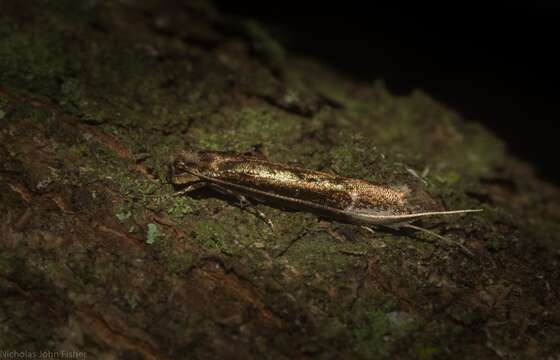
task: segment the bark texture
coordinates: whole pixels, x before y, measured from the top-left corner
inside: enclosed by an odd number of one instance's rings
[[[560,192],[534,176],[530,167],[510,157],[502,143],[472,119],[468,121],[419,91],[404,97],[392,96],[381,83],[358,84],[314,61],[291,56],[255,22],[224,17],[207,2],[105,1],[3,1],[0,23],[0,351],[76,351],[87,359],[270,358],[525,358],[556,359],[560,352],[559,272]],[[378,231],[374,235],[360,228],[322,220],[313,215],[257,205],[276,224],[274,229],[220,195],[202,191],[187,197],[175,197],[166,175],[170,156],[186,146],[219,150],[251,151],[257,146],[268,158],[374,181],[423,186],[445,209],[485,208],[481,214],[425,221],[422,225],[467,245],[476,255],[474,260],[419,233]]]

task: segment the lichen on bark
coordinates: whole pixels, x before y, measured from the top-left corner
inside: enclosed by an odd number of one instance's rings
[[[0,350],[37,351],[81,351],[93,358],[138,356],[149,359],[172,358],[442,358],[549,357],[560,352],[558,299],[560,211],[559,190],[537,179],[529,166],[510,157],[503,143],[475,122],[464,118],[417,90],[409,96],[393,96],[380,81],[371,84],[357,83],[313,60],[294,56],[283,49],[261,24],[222,16],[206,1],[179,6],[173,2],[3,1],[0,30]],[[424,226],[464,243],[477,255],[475,261],[420,234],[379,230],[372,234],[358,227],[326,221],[310,214],[257,205],[275,224],[274,230],[221,195],[205,192],[188,197],[175,197],[167,176],[169,157],[186,146],[220,150],[248,151],[258,148],[271,159],[375,181],[416,181],[448,209],[484,207],[483,214],[423,222]]]

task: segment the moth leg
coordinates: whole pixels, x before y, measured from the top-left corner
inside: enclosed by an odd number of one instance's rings
[[[243,195],[226,188],[213,184],[209,184],[212,188],[222,193],[235,197],[239,201],[238,205],[240,209],[247,211],[258,217],[262,220],[273,229],[274,227],[272,221],[263,213],[257,209],[253,207],[254,205]]]
[[[372,234],[375,234],[375,232],[371,227],[365,226],[361,226],[361,228],[367,231]]]
[[[173,196],[180,196],[192,191],[193,191],[208,185],[206,182],[202,181],[197,181],[187,185],[186,187],[174,193]]]

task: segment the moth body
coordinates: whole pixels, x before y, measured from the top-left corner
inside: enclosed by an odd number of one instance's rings
[[[261,202],[298,210],[311,212],[321,216],[342,222],[360,225],[382,225],[394,227],[405,225],[423,217],[481,211],[476,209],[443,211],[434,210],[423,208],[426,202],[427,194],[417,189],[412,189],[406,185],[386,185],[376,184],[363,180],[344,177],[327,173],[269,161],[255,156],[243,154],[211,151],[194,151],[182,153],[176,157],[171,167],[171,180],[174,185],[188,186],[210,184]]]

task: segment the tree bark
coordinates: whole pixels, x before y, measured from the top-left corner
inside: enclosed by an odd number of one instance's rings
[[[418,91],[406,97],[393,96],[382,84],[360,84],[312,60],[289,55],[262,27],[254,22],[224,17],[208,3],[96,2],[67,1],[43,2],[3,0],[0,22],[0,343],[0,358],[13,358],[13,353],[55,354],[59,357],[172,359],[183,358],[442,358],[555,357],[560,353],[559,272],[560,192],[537,178],[529,166],[510,157],[501,142],[481,126],[467,120]],[[182,197],[175,196],[167,175],[170,157],[184,148],[263,152],[268,158],[396,186],[406,184],[425,188],[443,209],[484,208],[483,213],[424,221],[421,225],[463,244],[475,253],[474,259],[421,233],[376,229],[373,234],[361,228],[261,204],[256,207],[274,222],[274,229],[227,197],[204,190]]]

